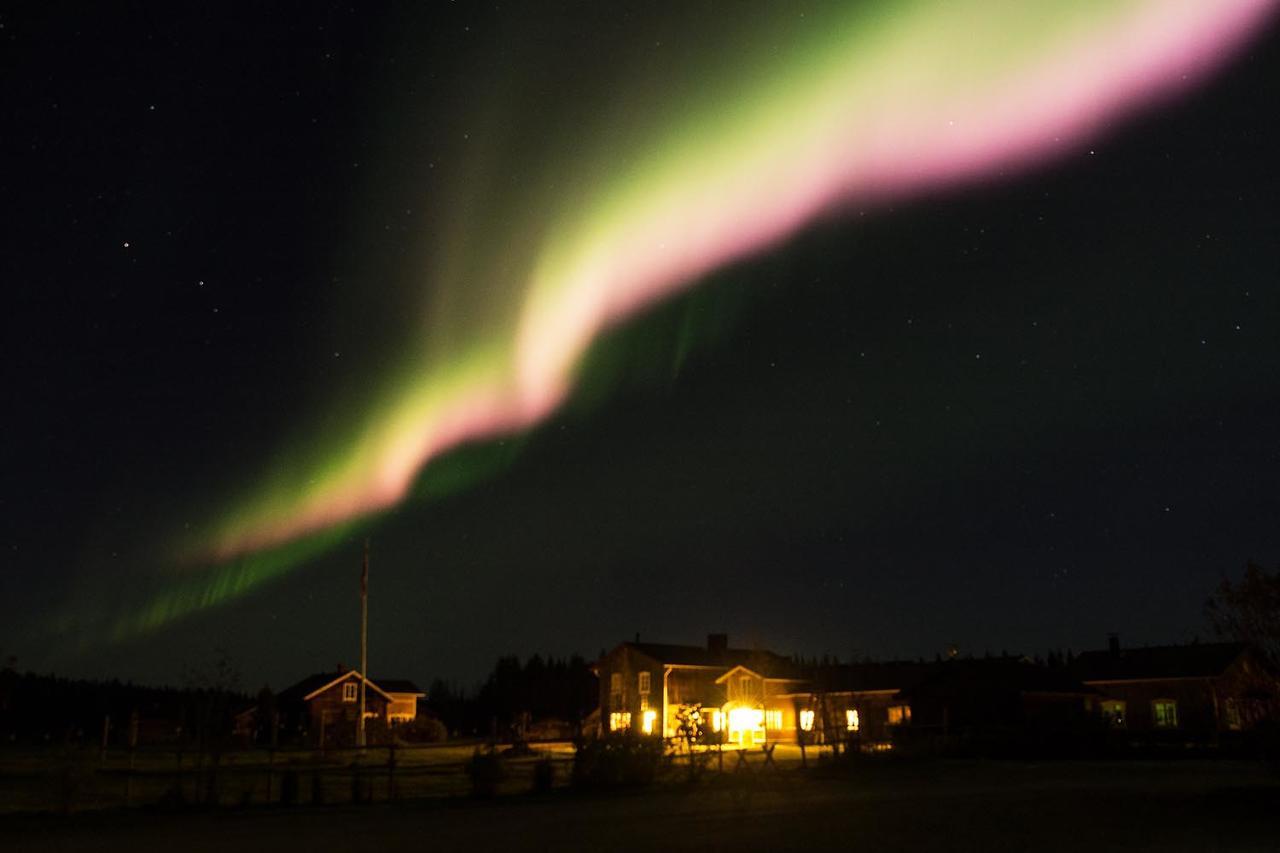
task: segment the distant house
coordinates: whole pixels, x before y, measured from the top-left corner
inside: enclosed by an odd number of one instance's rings
[[[357,670],[342,668],[335,672],[313,674],[277,694],[276,703],[282,726],[287,736],[297,736],[314,743],[349,743],[354,736],[359,709],[361,675]],[[377,721],[387,725],[395,725],[413,721],[416,717],[418,700],[426,695],[410,681],[390,679],[379,680],[367,679],[365,683],[365,717],[367,721]]]
[[[1131,648],[1122,648],[1117,637],[1112,637],[1108,649],[1084,652],[1075,658],[1071,670],[1081,681],[1100,692],[1100,710],[1114,730],[1154,739],[1202,741],[1216,740],[1221,734],[1247,729],[1274,706],[1280,683],[1251,648],[1239,643],[1219,643]]]
[[[600,728],[605,732],[632,731],[650,735],[672,737],[678,734],[680,709],[701,706],[703,730],[729,745],[746,746],[789,737],[796,724],[794,703],[789,697],[800,684],[792,661],[771,651],[729,648],[726,634],[710,634],[706,647],[655,643],[624,642],[602,657],[594,667],[600,686]]]

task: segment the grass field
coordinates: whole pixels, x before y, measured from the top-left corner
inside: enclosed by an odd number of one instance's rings
[[[1280,848],[1280,783],[1260,765],[1242,762],[890,762],[863,765],[837,778],[795,771],[710,774],[700,784],[669,784],[609,795],[588,795],[566,790],[479,802],[461,798],[356,807],[266,808],[175,813],[143,810],[0,818],[0,846],[21,851],[139,850],[329,850],[380,849],[387,845],[436,850],[767,850],[814,849],[1003,851],[1155,850],[1164,851],[1274,851]]]
[[[207,800],[209,785],[215,787],[217,803],[230,806],[278,803],[286,787],[292,784],[297,802],[349,803],[355,795],[377,801],[466,795],[471,787],[465,768],[478,744],[450,744],[396,748],[392,768],[388,748],[329,750],[252,750],[223,753],[216,760],[193,753],[167,750],[109,751],[104,755],[97,749],[13,749],[0,751],[0,814],[49,811],[62,813],[152,805],[178,797],[188,803]],[[552,758],[562,782],[566,780],[573,750],[569,743],[538,744],[533,755],[507,760],[508,777],[500,787],[504,792],[527,791],[532,785],[533,765],[542,758]]]

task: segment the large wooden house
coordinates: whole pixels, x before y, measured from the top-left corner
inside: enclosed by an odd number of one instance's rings
[[[703,729],[730,745],[747,746],[785,737],[796,725],[794,702],[788,697],[800,684],[791,660],[770,651],[730,648],[726,634],[711,634],[705,647],[654,643],[624,642],[609,652],[594,666],[600,684],[600,722],[603,732],[631,731],[654,736],[677,737],[681,710],[699,709]]]

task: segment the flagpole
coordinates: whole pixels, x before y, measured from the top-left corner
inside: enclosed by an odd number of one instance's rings
[[[361,600],[360,671],[361,675],[358,724],[357,729],[357,745],[362,748],[366,745],[365,713],[366,709],[367,657],[368,587],[369,551],[369,540],[365,539],[361,578]]]

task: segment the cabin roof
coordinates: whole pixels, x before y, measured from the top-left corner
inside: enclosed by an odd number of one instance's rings
[[[683,666],[700,666],[728,670],[738,666],[744,666],[756,673],[768,678],[782,678],[794,676],[795,666],[790,659],[771,651],[759,649],[737,649],[733,648],[711,649],[701,646],[655,643],[642,643],[628,642],[621,645],[633,649],[664,664]]]
[[[277,698],[283,701],[305,701],[353,677],[359,679],[360,673],[354,669],[332,671],[310,675],[280,692]],[[366,682],[370,689],[390,701],[385,684],[389,683],[413,686],[412,682],[401,680],[388,680],[380,681],[370,678]],[[420,692],[415,690],[396,690],[392,692]]]

